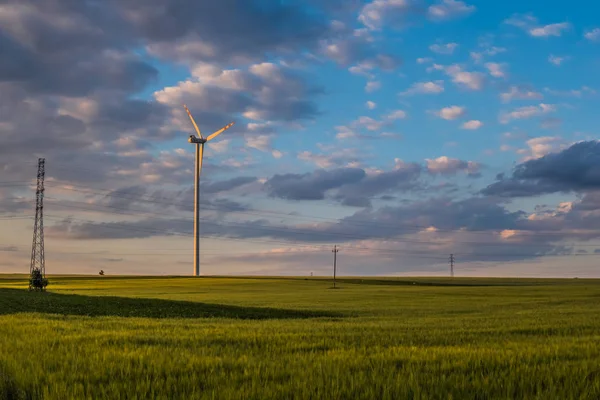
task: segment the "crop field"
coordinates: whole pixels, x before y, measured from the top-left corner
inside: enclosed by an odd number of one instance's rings
[[[339,289],[332,289],[331,280],[316,278],[273,278],[97,277],[51,276],[47,293],[27,292],[25,276],[0,275],[0,399],[403,399],[600,399],[600,280],[421,278],[345,278],[338,281]]]

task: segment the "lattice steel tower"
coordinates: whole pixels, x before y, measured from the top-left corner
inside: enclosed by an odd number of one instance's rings
[[[41,278],[45,279],[45,265],[44,242],[43,208],[44,188],[45,166],[45,158],[39,158],[38,161],[37,186],[36,193],[36,208],[31,258],[30,271],[30,278],[33,278],[36,275],[41,274]],[[32,285],[32,280],[30,279],[29,289],[35,289]]]

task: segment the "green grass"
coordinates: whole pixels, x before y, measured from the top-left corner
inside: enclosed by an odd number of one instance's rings
[[[331,290],[331,281],[317,278],[255,278],[101,277],[51,276],[48,293],[28,293],[24,276],[0,275],[0,399],[396,399],[600,399],[600,280],[423,278],[341,278],[339,290]]]

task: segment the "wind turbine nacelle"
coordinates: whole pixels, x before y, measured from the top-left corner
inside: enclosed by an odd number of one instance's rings
[[[199,143],[205,143],[206,141],[206,139],[195,137],[197,136],[191,135],[190,134],[188,141],[190,143],[196,144]]]

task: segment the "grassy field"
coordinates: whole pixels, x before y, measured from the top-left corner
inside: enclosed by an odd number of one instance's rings
[[[323,279],[126,277],[51,277],[48,293],[28,293],[24,276],[0,275],[0,399],[339,399],[600,399],[600,280],[472,279],[460,278],[342,279],[338,290],[331,289],[331,282]]]

